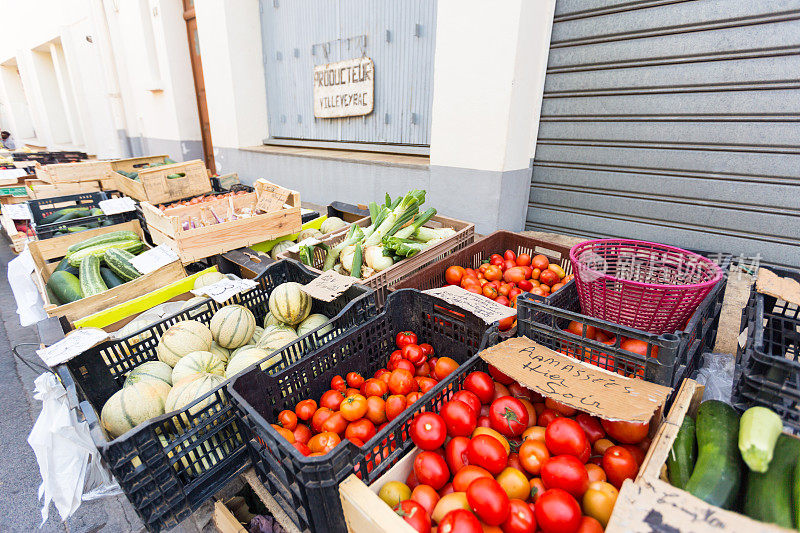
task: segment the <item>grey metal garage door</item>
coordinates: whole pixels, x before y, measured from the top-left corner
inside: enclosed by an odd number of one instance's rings
[[[715,251],[728,251],[786,265],[800,264],[800,0],[743,1],[739,0],[557,0],[526,227],[581,235],[632,237]]]

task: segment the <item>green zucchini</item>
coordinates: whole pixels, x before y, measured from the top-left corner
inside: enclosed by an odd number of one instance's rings
[[[91,229],[87,226],[70,226],[72,227],[67,227],[67,232],[70,233],[76,233],[85,231],[89,229]]]
[[[794,468],[792,484],[792,498],[794,506],[794,527],[796,528],[800,527],[800,456]]]
[[[94,208],[93,207],[90,211],[90,216],[99,216],[104,214],[102,209],[98,207]]]
[[[67,253],[70,254],[89,247],[117,241],[121,241],[140,240],[139,235],[132,231],[117,231],[95,236],[78,243],[72,245],[67,249]]]
[[[667,465],[669,481],[673,486],[684,489],[693,471],[697,457],[697,448],[695,422],[691,417],[686,415],[673,443],[670,453],[667,458]]]
[[[58,299],[50,286],[46,286],[45,288],[48,299],[51,304],[58,305],[56,306],[62,305],[61,301]]]
[[[783,424],[781,419],[773,410],[760,406],[752,406],[741,415],[738,445],[743,460],[753,472],[766,473],[773,456],[773,451],[777,441],[783,430]]]
[[[696,424],[696,431],[698,450],[698,458],[693,471],[686,485],[685,490],[710,504],[727,509],[732,507],[736,499],[742,480],[742,463],[738,448],[739,416],[731,406],[723,402],[715,400],[709,400],[702,403],[698,409]]]
[[[793,517],[793,488],[795,480],[795,470],[800,454],[800,440],[785,434],[780,434],[768,469],[765,473],[749,472],[744,502],[743,510],[746,515],[758,521],[776,524],[788,528],[793,528],[795,524]]]
[[[86,217],[89,213],[89,209],[83,209],[81,210],[72,211],[56,219],[53,223],[61,223],[80,218]]]
[[[103,257],[107,250],[113,248],[120,248],[132,253],[138,253],[142,250],[144,246],[142,242],[138,240],[128,240],[126,241],[115,241],[82,249],[69,255],[69,264],[73,266],[78,267],[85,256],[90,255],[94,255],[99,258]]]
[[[114,248],[110,248],[105,252],[104,259],[107,266],[121,279],[125,281],[130,281],[141,276],[141,273],[133,267],[130,260],[135,256],[126,250]]]
[[[79,278],[68,272],[61,270],[53,273],[48,280],[46,285],[55,295],[62,304],[70,303],[82,299],[83,295]]]
[[[52,223],[56,221],[61,217],[69,213],[76,211],[82,211],[87,210],[87,208],[79,207],[77,208],[64,208],[53,212],[46,216],[42,218],[41,224],[48,224]]]
[[[80,266],[80,272],[79,279],[82,291],[85,297],[92,296],[108,290],[101,276],[100,269],[100,258],[93,255],[88,255],[82,259]]]
[[[58,264],[55,269],[54,272],[60,271],[62,270],[66,270],[69,268],[68,257],[64,257]]]
[[[102,278],[106,285],[109,289],[123,284],[124,280],[120,279],[113,271],[106,267],[100,267],[100,274]]]

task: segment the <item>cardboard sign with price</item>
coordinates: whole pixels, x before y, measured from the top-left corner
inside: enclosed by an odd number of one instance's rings
[[[278,185],[262,182],[260,189],[258,201],[256,204],[256,210],[264,213],[268,213],[276,211],[282,208],[291,194],[291,191]]]

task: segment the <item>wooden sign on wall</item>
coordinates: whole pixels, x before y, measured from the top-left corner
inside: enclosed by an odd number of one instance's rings
[[[314,67],[314,115],[318,118],[336,118],[368,115],[373,111],[374,99],[374,65],[372,59],[367,57],[359,58],[321,65]]]

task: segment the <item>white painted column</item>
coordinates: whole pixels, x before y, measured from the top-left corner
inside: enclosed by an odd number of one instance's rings
[[[488,2],[484,0],[440,0],[438,5],[431,143],[431,180],[429,201],[447,206],[443,213],[476,221],[477,231],[485,233],[500,229],[523,230],[530,188],[531,132],[538,128],[538,121],[555,0],[506,0],[502,2]]]
[[[84,144],[82,129],[80,118],[77,114],[77,109],[72,84],[70,79],[62,46],[58,43],[51,42],[49,48],[52,59],[57,82],[61,99],[61,105],[64,111],[72,142],[76,147]]]

